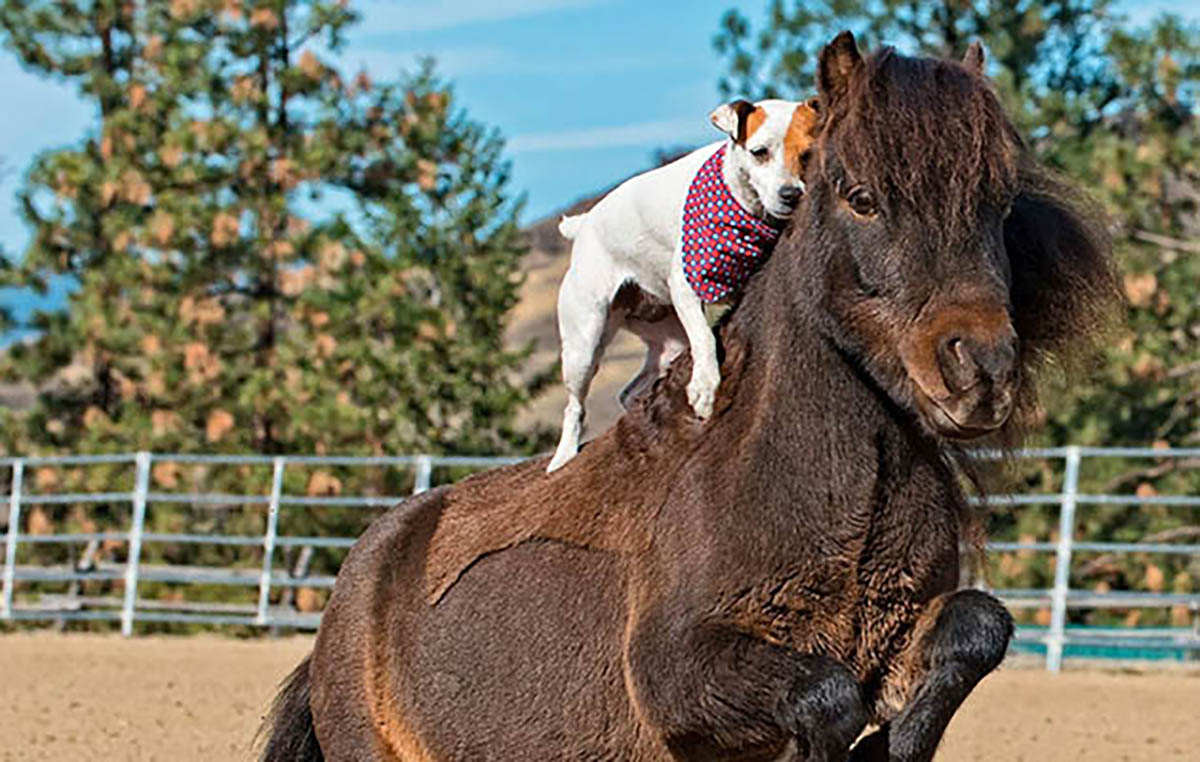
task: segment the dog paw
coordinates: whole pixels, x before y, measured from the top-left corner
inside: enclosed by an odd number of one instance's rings
[[[712,415],[716,392],[719,382],[719,378],[714,379],[704,376],[693,376],[687,387],[687,398],[696,415],[703,420],[708,418]]]
[[[562,467],[571,460],[572,460],[577,453],[577,449],[565,449],[560,447],[556,452],[547,467],[546,471],[549,475]]]

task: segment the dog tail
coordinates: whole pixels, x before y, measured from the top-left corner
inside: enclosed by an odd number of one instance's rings
[[[309,654],[285,681],[281,691],[276,698],[260,730],[256,741],[263,742],[259,762],[321,762],[324,758],[314,732],[313,717],[309,704],[310,694],[309,664],[312,658]]]
[[[564,215],[561,219],[558,228],[561,235],[570,240],[572,240],[576,238],[583,223],[586,217],[586,213],[581,215],[569,216]]]

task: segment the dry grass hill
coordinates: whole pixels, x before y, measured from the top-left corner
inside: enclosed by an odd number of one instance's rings
[[[556,361],[560,352],[556,316],[557,290],[570,262],[570,242],[562,237],[557,228],[562,214],[578,214],[587,210],[604,195],[598,194],[535,222],[526,229],[530,249],[525,260],[526,278],[509,327],[509,340],[516,346],[533,339],[536,347],[530,367],[544,368]],[[620,415],[621,409],[617,399],[618,391],[639,371],[645,352],[644,344],[631,334],[622,330],[608,347],[589,394],[585,438],[590,439],[607,429]],[[521,424],[527,426],[542,424],[558,430],[566,397],[561,382],[548,387],[521,418]]]

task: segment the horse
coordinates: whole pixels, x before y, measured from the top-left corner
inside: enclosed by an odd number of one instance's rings
[[[977,535],[962,481],[965,441],[1016,444],[1038,410],[1036,379],[1051,362],[1089,352],[1120,298],[1103,217],[1080,191],[1036,164],[998,103],[975,45],[962,61],[903,56],[886,47],[864,57],[851,34],[843,33],[822,49],[816,74],[822,115],[806,170],[808,193],[770,259],[718,327],[722,379],[711,418],[696,420],[685,399],[691,359],[685,352],[614,427],[585,447],[570,465],[547,476],[544,458],[494,470],[413,498],[373,522],[343,564],[311,653],[288,678],[264,725],[263,760],[835,760],[930,761],[956,708],[1005,655],[1014,624],[1003,604],[983,591],[959,588],[960,542]]]

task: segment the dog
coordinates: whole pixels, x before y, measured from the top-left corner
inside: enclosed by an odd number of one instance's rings
[[[626,180],[585,214],[561,219],[560,234],[573,241],[571,262],[557,296],[563,379],[568,395],[561,438],[546,471],[553,472],[571,460],[578,451],[588,390],[604,348],[622,326],[639,336],[648,347],[643,367],[619,394],[625,409],[689,346],[694,364],[687,390],[688,402],[701,420],[710,417],[720,377],[714,337],[704,311],[704,304],[727,302],[737,295],[747,276],[760,265],[804,193],[803,172],[818,119],[817,99],[801,102],[767,100],[756,103],[740,100],[721,105],[710,114],[711,123],[727,137],[663,166]]]

